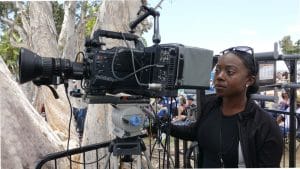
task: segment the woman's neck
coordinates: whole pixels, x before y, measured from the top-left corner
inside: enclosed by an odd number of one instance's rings
[[[241,96],[243,97],[223,97],[222,108],[223,115],[227,116],[231,116],[236,114],[244,110],[246,106],[247,101],[247,97],[245,96]]]

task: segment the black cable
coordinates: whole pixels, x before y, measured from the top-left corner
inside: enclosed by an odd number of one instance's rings
[[[137,70],[134,69],[134,72],[131,73],[123,77],[119,77],[115,74],[114,65],[115,59],[117,55],[118,51],[118,49],[116,49],[114,53],[114,55],[112,61],[111,70],[112,68],[112,73],[114,77],[115,78],[120,81],[124,80],[130,77],[143,70],[151,67],[160,66],[156,64],[152,65],[147,65],[143,67],[142,67]]]
[[[67,98],[70,108],[71,115],[70,116],[68,128],[68,133],[67,148],[67,155],[69,152],[69,147],[71,128],[72,115],[73,115],[72,105],[69,98],[68,93],[68,83],[64,83],[65,91]],[[87,163],[85,162],[82,163],[82,162],[75,161],[69,158],[71,157],[67,156],[67,157],[69,160],[70,161],[74,163],[86,165],[88,165],[96,163],[103,159],[108,155],[106,154],[102,157],[101,157],[95,161]]]
[[[80,51],[76,54],[74,62],[77,63],[78,63],[78,57],[80,54],[84,57],[82,58],[85,58],[85,56],[84,52]],[[82,79],[80,84],[82,89],[85,90],[86,90],[86,85],[83,79]]]
[[[166,145],[169,143],[170,143],[170,127],[169,127],[171,119],[171,108],[170,110],[170,115],[169,115],[167,123],[164,124],[166,129],[166,138],[165,143],[164,145],[160,137],[162,132],[161,127],[164,122],[162,122],[162,121],[157,114],[157,113],[158,112],[154,113],[155,117],[155,119],[157,126],[157,130],[158,130],[157,134],[161,134],[157,136],[157,139],[159,139],[158,144],[160,144],[162,146],[163,150],[163,158],[164,159],[166,154],[169,160],[170,159],[172,163],[173,166],[175,166],[175,164],[172,158],[169,157],[171,157],[170,153],[167,149]],[[150,149],[151,154],[150,159],[152,158],[153,153],[157,140],[156,140],[152,148],[152,150]],[[169,101],[169,98],[167,98],[167,101]],[[172,98],[171,101],[170,106],[172,103]],[[153,111],[154,109],[152,108],[152,104],[151,107]],[[156,103],[156,108],[157,106],[157,101]],[[163,166],[164,164],[164,160],[163,160]]]
[[[131,48],[126,40],[126,39],[123,33],[121,34],[124,40],[124,41],[128,48],[130,48],[131,54],[131,58],[134,72],[136,72],[136,69],[134,60],[134,56],[132,48]],[[137,74],[133,74],[135,75],[136,83],[137,81],[138,85],[143,86],[148,86],[148,84],[142,83],[140,82],[137,76]]]
[[[171,100],[169,104],[170,112],[167,124],[166,137],[165,142],[165,146],[163,146],[164,151],[163,160],[164,158],[165,160],[165,157],[167,154],[167,164],[169,164],[169,160],[171,160],[173,166],[175,166],[175,163],[171,157],[169,150],[170,148],[169,146],[167,147],[168,144],[170,144],[170,126],[172,118],[171,116],[172,108],[171,110],[172,104],[172,97],[170,100]],[[164,162],[166,161],[164,160],[163,161],[163,165],[164,167]],[[167,97],[167,101],[169,101],[169,97],[168,99]]]

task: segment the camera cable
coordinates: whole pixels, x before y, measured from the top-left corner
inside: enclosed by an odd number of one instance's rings
[[[169,150],[170,138],[170,132],[169,127],[171,120],[170,122],[171,116],[171,114],[169,114],[167,121],[168,122],[163,122],[160,118],[157,113],[153,112],[154,118],[154,124],[156,124],[158,129],[157,134],[158,134],[156,140],[154,144],[150,150],[150,155],[151,153],[150,159],[152,158],[153,152],[156,144],[160,144],[161,147],[162,145],[163,153],[163,159],[165,159],[167,155],[167,160],[169,161],[169,159],[174,167],[175,165],[175,164],[172,158]],[[163,143],[161,134],[164,133],[166,134],[166,139],[164,140],[165,142]],[[155,110],[151,104],[150,106],[153,111]],[[157,110],[157,101],[155,102],[156,106],[156,112]],[[163,160],[163,165],[164,167],[165,160]],[[171,106],[170,104],[169,106]]]
[[[67,149],[67,154],[69,154],[69,147],[70,141],[71,125],[72,117],[73,113],[72,106],[70,99],[68,95],[68,82],[66,81],[65,80],[64,85],[66,96],[69,104],[70,110],[70,114],[71,112],[68,126],[68,132]],[[67,156],[68,160],[74,163],[80,164],[87,165],[93,164],[98,162],[105,158],[108,155],[106,154],[102,157],[101,157],[94,161],[90,162],[83,162],[75,161],[70,158],[71,154],[70,156]]]
[[[151,67],[155,67],[159,66],[157,64],[151,65],[147,65],[138,69],[131,73],[123,77],[119,77],[116,75],[114,67],[115,59],[117,57],[118,49],[116,49],[112,60],[112,64],[111,69],[112,69],[112,73],[114,77],[115,78],[120,81],[124,80],[130,77],[143,70]],[[133,56],[133,53],[132,54]]]

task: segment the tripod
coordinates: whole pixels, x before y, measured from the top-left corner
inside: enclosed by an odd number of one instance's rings
[[[149,158],[147,153],[146,152],[146,147],[143,141],[140,137],[136,136],[135,137],[125,138],[117,138],[113,140],[110,144],[108,148],[109,154],[106,161],[105,165],[105,169],[107,168],[110,163],[110,159],[112,152],[113,154],[112,160],[113,162],[113,169],[118,169],[122,162],[131,162],[132,164],[133,160],[132,155],[138,155],[136,169],[141,169],[142,167],[142,160],[141,162],[142,157],[142,153],[143,153],[145,157],[147,162],[148,168],[152,169],[152,166]],[[118,157],[120,157],[120,162],[118,162]]]

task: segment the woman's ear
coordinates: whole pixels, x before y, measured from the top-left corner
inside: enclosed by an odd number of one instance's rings
[[[250,74],[246,83],[246,85],[247,87],[253,85],[254,84],[256,80],[255,76],[251,75]]]

